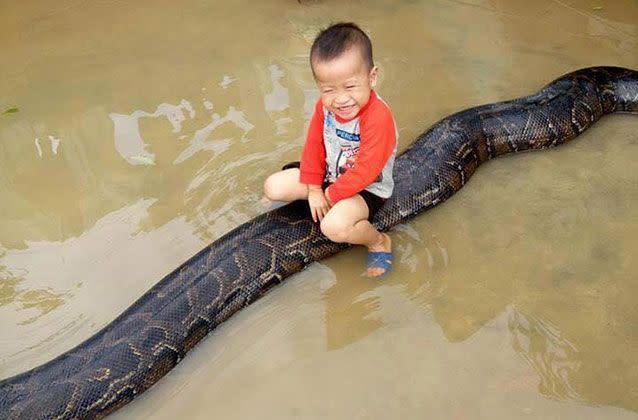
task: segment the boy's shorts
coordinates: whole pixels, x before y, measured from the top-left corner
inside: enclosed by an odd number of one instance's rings
[[[368,207],[369,211],[368,221],[372,221],[373,217],[379,210],[387,200],[387,199],[380,197],[377,195],[366,190],[363,190],[358,193],[363,198],[366,203]]]
[[[375,215],[387,200],[387,199],[380,197],[377,195],[366,190],[363,190],[358,193],[364,200],[368,208],[369,212],[368,220],[371,221]],[[283,166],[282,169],[283,170],[294,168],[300,168],[300,164],[299,160],[294,162],[291,162]],[[329,183],[324,183],[321,188],[325,191],[326,188],[332,184]]]

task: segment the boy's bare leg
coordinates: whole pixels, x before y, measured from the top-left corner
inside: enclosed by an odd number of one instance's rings
[[[368,216],[368,208],[363,198],[359,194],[340,201],[333,206],[323,220],[321,224],[322,232],[330,239],[335,242],[346,242],[346,243],[363,245],[367,247],[369,252],[391,252],[391,239],[387,234],[377,231],[371,223],[367,220]],[[365,274],[369,277],[375,277],[384,274],[385,270],[380,267],[375,267],[367,270]]]
[[[328,238],[335,242],[344,242],[366,246],[370,252],[391,252],[391,239],[387,234],[378,232],[368,221],[368,208],[363,198],[358,194],[352,197],[340,201],[333,206],[321,222],[321,230]],[[308,198],[308,186],[299,182],[299,169],[292,168],[277,172],[268,177],[264,185],[264,204],[269,204],[273,201],[291,201]],[[366,270],[367,277],[375,277],[383,274],[385,269],[378,267]]]
[[[292,168],[274,173],[267,178],[264,184],[264,192],[265,198],[261,201],[266,205],[270,204],[273,201],[284,201],[288,202],[300,199],[307,199],[308,195],[308,186],[299,182],[300,171],[296,168]]]

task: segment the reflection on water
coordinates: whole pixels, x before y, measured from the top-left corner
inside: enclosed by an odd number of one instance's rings
[[[631,1],[595,4],[583,0],[509,1],[389,1],[355,2],[275,0],[227,3],[185,1],[177,8],[167,2],[79,2],[64,0],[49,4],[22,2],[4,6],[0,19],[5,67],[0,68],[0,109],[20,108],[0,117],[0,321],[8,331],[0,340],[0,377],[6,377],[49,360],[101,328],[162,277],[210,241],[263,211],[259,204],[263,179],[286,162],[298,159],[317,94],[308,65],[308,49],[316,32],[331,21],[354,19],[370,32],[380,70],[380,94],[392,105],[400,133],[400,150],[436,119],[466,107],[528,94],[562,73],[587,65],[612,64],[638,68],[638,5]],[[397,268],[381,283],[362,278],[364,251],[354,249],[307,270],[227,322],[152,390],[120,413],[120,417],[208,418],[212,409],[219,417],[246,418],[422,418],[425,413],[435,418],[636,418],[638,407],[638,316],[635,250],[638,246],[636,118],[618,117],[603,120],[571,144],[552,151],[505,158],[485,165],[454,199],[393,231]]]
[[[45,315],[64,304],[67,293],[59,293],[46,289],[21,289],[20,284],[23,279],[8,271],[6,267],[0,265],[0,307],[11,304],[16,306],[21,310],[34,310],[35,314],[18,322],[19,326],[31,323],[35,321],[41,316]]]
[[[0,366],[0,376],[6,377],[48,360],[77,344],[98,328],[114,318],[131,303],[121,299],[122,293],[136,298],[153,285],[160,276],[175,267],[171,261],[177,258],[185,259],[205,245],[193,233],[182,216],[148,233],[140,231],[140,224],[156,200],[148,199],[139,201],[103,217],[91,228],[78,237],[60,241],[27,242],[26,249],[6,250],[0,257],[2,282],[0,306],[0,316],[6,328],[11,328],[14,332],[0,337],[0,346],[3,362]],[[153,275],[145,267],[148,261],[153,261]]]
[[[50,150],[52,154],[57,155],[60,142],[60,139],[55,137],[56,136],[48,135],[48,139],[50,142]],[[39,138],[35,138],[35,143],[38,155],[41,159],[43,156],[43,148],[40,143],[40,139]]]
[[[571,375],[581,367],[577,357],[578,349],[563,337],[559,329],[540,319],[529,318],[515,310],[511,312],[508,324],[512,337],[512,346],[518,352],[532,365],[540,377],[539,391],[550,397],[565,399],[569,398],[576,399],[578,395],[569,382]]]
[[[272,83],[272,91],[264,96],[264,101],[265,109],[268,111],[282,111],[289,107],[289,98],[288,89],[281,85],[280,80],[286,75],[278,66],[273,64],[269,67]]]
[[[364,281],[362,277],[363,267],[356,265],[340,273],[339,277],[354,279],[356,281],[339,281],[323,293],[322,300],[325,306],[325,314],[326,350],[339,350],[367,337],[383,326],[384,322],[379,315],[379,311],[382,304],[381,298],[376,290],[376,284]],[[357,255],[358,259],[362,261],[363,255]]]
[[[155,118],[163,116],[171,123],[173,132],[177,133],[181,131],[181,124],[186,118],[183,111],[188,112],[191,119],[195,117],[195,112],[190,103],[183,99],[178,106],[164,103],[159,105],[153,114],[142,111],[135,111],[129,115],[124,115],[115,113],[111,113],[109,116],[113,122],[114,128],[115,147],[119,154],[131,164],[145,164],[150,165],[154,164],[155,154],[146,150],[147,143],[142,138],[139,131],[139,124],[138,120],[142,117],[148,117]]]

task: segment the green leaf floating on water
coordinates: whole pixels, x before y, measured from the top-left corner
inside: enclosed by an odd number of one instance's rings
[[[20,109],[16,107],[12,107],[12,108],[7,109],[1,114],[5,115],[17,113],[19,110]]]

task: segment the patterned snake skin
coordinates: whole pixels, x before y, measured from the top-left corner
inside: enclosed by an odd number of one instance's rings
[[[175,366],[196,343],[223,321],[308,264],[347,248],[326,239],[310,219],[305,202],[294,202],[249,221],[215,241],[164,278],[117,318],[83,343],[43,365],[0,382],[0,418],[100,418],[124,405],[151,386]],[[557,146],[577,136],[605,114],[620,112],[638,113],[638,71],[614,67],[597,67],[579,70],[559,78],[534,95],[514,100],[471,108],[444,118],[426,131],[398,158],[395,167],[395,194],[375,216],[374,223],[378,228],[386,230],[446,200],[463,186],[481,163],[502,154]]]

